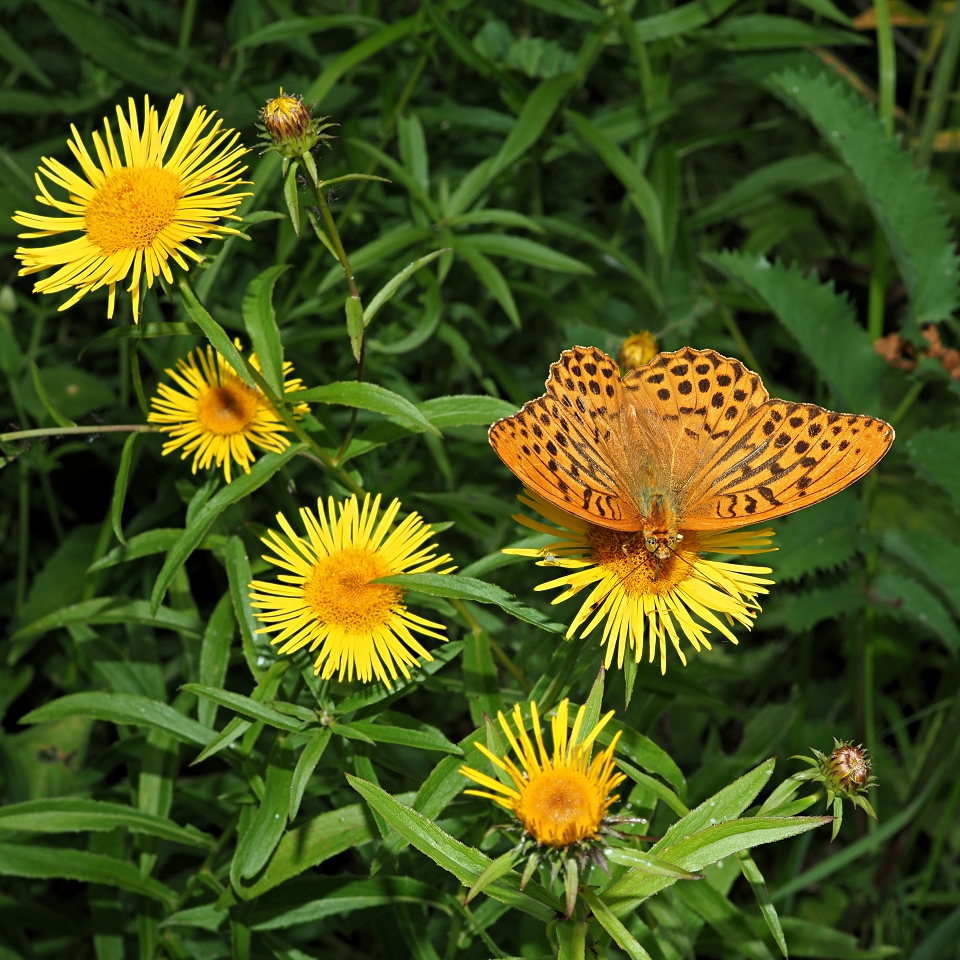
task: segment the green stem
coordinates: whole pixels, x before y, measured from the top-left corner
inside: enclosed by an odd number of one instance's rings
[[[894,128],[893,124],[896,93],[896,55],[889,9],[889,0],[876,0],[875,5],[879,54],[879,96],[880,116],[884,123],[887,136],[892,136]]]
[[[180,32],[178,42],[178,50],[183,51],[189,48],[192,33],[197,9],[197,0],[185,0],[181,17]]]
[[[353,273],[336,224],[333,219],[323,193],[323,189],[319,183],[311,182],[314,196],[330,238],[332,244],[346,276],[351,296],[355,299],[360,300]],[[307,170],[306,164],[301,163],[301,168]],[[312,177],[307,176],[312,181]]]
[[[927,108],[923,121],[915,161],[916,167],[921,169],[928,166],[933,155],[935,139],[942,122],[945,107],[960,53],[960,4],[954,4],[947,31],[947,37],[936,67]]]
[[[886,280],[887,248],[885,236],[879,224],[874,226],[873,264],[869,286],[868,317],[868,334],[871,341],[875,341],[883,336],[886,296]]]
[[[26,461],[21,459],[19,466],[19,518],[18,557],[15,602],[15,607],[18,615],[25,601],[28,571],[29,543],[29,513],[30,509],[29,496],[30,492],[29,481],[29,467]]]
[[[897,426],[918,398],[926,385],[926,381],[920,380],[912,384],[890,419],[891,424],[895,427]]]
[[[0,442],[9,442],[37,438],[100,434],[104,433],[155,432],[159,429],[151,425],[141,424],[124,424],[122,425],[95,425],[85,426],[40,428],[11,432],[0,434]]]

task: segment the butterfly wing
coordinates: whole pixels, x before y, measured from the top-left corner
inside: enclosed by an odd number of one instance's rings
[[[631,467],[625,446],[626,434],[621,422],[624,399],[618,366],[610,357],[598,349],[577,347],[562,354],[558,362],[551,365],[545,395],[524,405],[518,413],[495,422],[489,430],[489,441],[498,455],[518,478],[547,501],[573,515],[613,529],[638,530],[643,520],[628,491]]]
[[[893,441],[893,428],[877,418],[829,412],[817,406],[770,399],[758,376],[741,363],[710,350],[687,349],[661,355],[624,378],[624,390],[635,411],[635,442],[667,449],[657,480],[679,517],[681,527],[696,530],[724,529],[783,516],[833,495],[864,475],[881,459]]]

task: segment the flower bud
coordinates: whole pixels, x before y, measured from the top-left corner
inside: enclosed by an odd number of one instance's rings
[[[620,350],[618,359],[620,366],[626,370],[630,370],[648,363],[660,351],[656,340],[649,331],[643,331],[627,338],[623,343]]]
[[[308,154],[319,143],[332,138],[322,132],[334,125],[322,123],[327,117],[313,118],[310,105],[305,105],[301,97],[285,94],[281,88],[279,96],[270,100],[260,112],[262,139],[268,141],[268,149],[272,148],[285,158],[290,159]]]
[[[848,798],[865,792],[871,784],[871,763],[867,752],[862,746],[835,740],[835,748],[826,761],[824,767],[825,786],[841,797]]]

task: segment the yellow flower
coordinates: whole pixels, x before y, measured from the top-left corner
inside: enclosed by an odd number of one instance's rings
[[[627,338],[621,346],[618,359],[619,365],[626,370],[630,370],[648,363],[659,351],[657,341],[649,331],[643,331]]]
[[[513,719],[517,731],[515,735],[502,712],[498,714],[499,723],[523,769],[508,756],[499,757],[478,742],[477,749],[510,778],[512,787],[471,767],[461,767],[461,773],[486,790],[468,789],[465,793],[486,798],[513,812],[527,833],[540,844],[555,848],[564,848],[597,838],[610,806],[619,796],[611,793],[625,777],[614,769],[613,753],[620,733],[614,736],[609,746],[591,760],[593,742],[614,713],[609,711],[591,730],[582,729],[586,707],[580,706],[571,731],[567,730],[569,700],[563,700],[552,720],[552,758],[545,748],[536,702],[530,702],[532,726],[537,745],[536,750],[525,730],[520,705],[514,706]]]
[[[227,483],[231,482],[231,467],[234,462],[248,474],[255,458],[250,444],[270,452],[281,453],[291,443],[283,434],[289,431],[274,407],[263,394],[247,385],[222,356],[209,346],[191,352],[186,359],[177,360],[177,369],[165,370],[179,387],[180,392],[162,383],[151,401],[152,410],[147,422],[162,424],[160,430],[175,438],[163,445],[163,456],[183,448],[182,460],[194,453],[192,470],[205,469],[215,463],[217,468],[223,467]],[[287,394],[303,389],[300,378],[287,378],[293,371],[292,363],[284,362],[284,387]],[[293,416],[298,417],[310,409],[302,402],[293,408]],[[250,363],[259,371],[259,364],[255,354],[251,354]]]
[[[417,665],[417,654],[429,662],[433,656],[414,638],[414,632],[444,641],[443,626],[410,613],[403,603],[404,589],[370,582],[387,576],[428,572],[449,573],[455,568],[436,569],[451,562],[450,555],[435,556],[435,545],[426,543],[434,533],[416,512],[409,515],[388,535],[401,505],[395,498],[377,523],[381,497],[366,495],[361,508],[356,495],[337,505],[330,496],[326,509],[318,498],[318,517],[305,507],[299,512],[308,540],[299,537],[282,514],[275,516],[287,540],[272,530],[263,541],[274,554],[263,558],[293,575],[279,575],[280,584],[253,580],[250,594],[258,619],[266,625],[258,633],[278,632],[270,643],[281,644],[280,653],[291,653],[308,645],[311,652],[319,648],[314,671],[326,679],[338,672],[338,679],[380,680],[390,687],[400,672],[409,679],[409,666]]]
[[[686,661],[677,627],[696,650],[712,648],[707,638],[711,626],[736,645],[737,640],[730,628],[736,622],[750,629],[760,608],[756,597],[767,593],[769,568],[705,559],[703,552],[746,555],[771,551],[772,529],[710,533],[681,530],[682,538],[673,555],[661,561],[646,549],[642,536],[595,525],[563,512],[530,492],[518,498],[556,526],[518,515],[514,519],[530,529],[559,537],[542,549],[507,549],[506,553],[540,558],[539,566],[556,566],[576,571],[537,586],[535,590],[565,589],[552,603],[559,603],[593,587],[567,631],[569,639],[582,624],[581,638],[586,637],[604,620],[601,645],[607,645],[605,664],[608,669],[616,653],[618,667],[622,667],[627,646],[631,647],[636,663],[641,661],[645,635],[651,664],[659,650],[661,670],[665,674],[668,637],[684,666]]]
[[[247,152],[232,129],[222,130],[222,122],[202,106],[196,110],[174,152],[166,159],[184,98],[180,93],[169,104],[163,123],[146,96],[142,131],[133,99],[129,99],[129,119],[116,107],[123,158],[119,155],[108,118],[104,122],[104,139],[95,131],[92,137],[99,165],[92,158],[74,125],[68,145],[81,167],[82,177],[54,158],[44,158],[35,178],[41,193],[38,202],[67,216],[53,217],[18,211],[12,219],[34,232],[19,234],[25,240],[77,232],[80,236],[52,246],[17,249],[15,256],[22,262],[21,277],[56,267],[55,273],[34,284],[35,293],[54,293],[73,288],[77,291],[58,309],[65,310],[90,291],[109,286],[108,317],[113,317],[116,285],[132,274],[133,317],[139,320],[142,272],[149,288],[160,273],[172,284],[169,258],[188,270],[184,255],[198,262],[204,259],[186,245],[237,230],[220,224],[220,219],[240,220],[233,214],[246,193],[232,193],[241,183],[240,158]],[[68,193],[68,201],[54,199],[40,175]]]

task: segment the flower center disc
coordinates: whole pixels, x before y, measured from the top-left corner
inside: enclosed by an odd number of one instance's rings
[[[581,772],[569,769],[551,769],[535,774],[521,794],[517,815],[526,828],[540,843],[561,846],[595,835],[602,816],[602,798],[594,784]]]
[[[96,191],[87,206],[85,216],[86,233],[91,243],[106,254],[112,254],[124,250],[142,250],[151,246],[161,231],[173,221],[181,198],[179,178],[171,172],[160,167],[131,167],[115,169]]]
[[[208,390],[199,401],[197,416],[203,427],[209,432],[222,436],[240,433],[253,421],[257,413],[259,398],[256,392],[244,386],[236,385],[219,385]]]
[[[592,560],[612,573],[628,595],[667,594],[693,574],[693,567],[699,551],[699,541],[695,533],[687,531],[672,555],[658,563],[656,557],[646,548],[642,534],[633,534],[594,526],[588,535]]]
[[[391,575],[392,571],[387,562],[377,553],[360,547],[347,547],[319,560],[303,585],[304,598],[318,620],[328,626],[341,628],[347,634],[366,634],[385,624],[391,612],[402,597],[402,590],[388,585],[370,584],[371,580]]]

